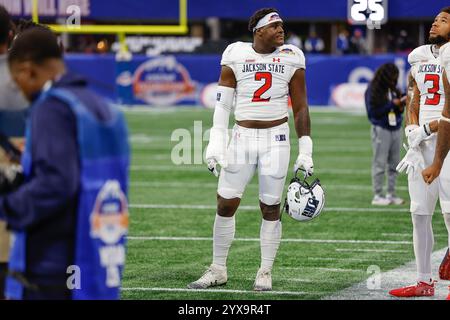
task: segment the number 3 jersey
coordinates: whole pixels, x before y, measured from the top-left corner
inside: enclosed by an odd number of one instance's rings
[[[252,43],[236,42],[227,47],[222,56],[221,65],[230,67],[233,71],[237,82],[236,90],[235,119],[239,121],[244,120],[258,120],[267,121],[280,119],[288,116],[288,108],[289,82],[297,69],[305,69],[305,58],[303,52],[298,48],[292,45],[284,45],[279,47],[273,52],[269,54],[259,54],[253,49]]]
[[[444,89],[442,75],[444,69],[440,62],[438,51],[437,49],[433,50],[434,49],[432,45],[424,45],[417,48],[410,53],[408,57],[408,61],[411,65],[411,75],[415,80],[420,93],[420,101],[419,124],[421,125],[440,118],[444,106],[445,100]]]

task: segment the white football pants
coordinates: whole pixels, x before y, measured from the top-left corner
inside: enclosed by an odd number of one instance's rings
[[[242,127],[236,124],[233,128],[231,140],[227,151],[228,167],[221,170],[217,191],[220,196],[226,199],[241,198],[249,181],[251,180],[257,167],[259,182],[259,198],[261,202],[267,205],[275,205],[280,203],[283,191],[289,164],[290,154],[289,127],[287,122],[275,127],[266,129],[253,129]]]
[[[411,214],[422,215],[432,215],[435,209],[438,198],[439,198],[442,211],[442,213],[450,213],[450,161],[448,155],[445,160],[439,177],[434,180],[432,184],[428,185],[423,180],[420,169],[415,175],[409,174],[408,179],[408,185],[411,202],[410,208]],[[420,144],[420,148],[424,157],[426,167],[432,164],[435,152],[437,137],[436,133],[433,136]]]

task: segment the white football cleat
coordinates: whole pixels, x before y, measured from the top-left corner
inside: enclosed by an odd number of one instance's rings
[[[191,283],[186,286],[190,289],[205,289],[210,287],[224,285],[227,281],[227,271],[226,267],[219,266],[219,265],[212,264],[199,279]]]
[[[390,200],[386,198],[379,195],[375,195],[371,203],[373,205],[382,206],[386,206],[390,204],[391,202]]]
[[[404,199],[403,199],[399,197],[397,197],[391,194],[387,194],[386,197],[390,202],[390,204],[399,205],[401,205],[405,203]]]
[[[272,289],[272,283],[271,270],[267,269],[264,269],[260,268],[257,273],[256,278],[254,284],[254,290],[257,291],[271,291]]]

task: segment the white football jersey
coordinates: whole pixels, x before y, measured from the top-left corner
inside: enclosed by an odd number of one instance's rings
[[[408,60],[411,65],[411,73],[417,84],[420,94],[420,101],[419,124],[421,125],[440,118],[445,102],[444,89],[442,75],[444,69],[440,62],[438,54],[434,54],[432,50],[432,45],[423,45],[412,51],[408,57]]]
[[[289,83],[293,75],[297,69],[301,68],[305,69],[305,58],[303,52],[298,48],[292,45],[284,45],[277,48],[273,53],[267,54],[259,54],[253,49],[252,43],[236,42],[227,47],[222,56],[221,65],[230,67],[233,71],[237,82],[236,91],[236,101],[234,114],[236,120],[261,120],[265,121],[281,119],[288,116],[288,105]]]

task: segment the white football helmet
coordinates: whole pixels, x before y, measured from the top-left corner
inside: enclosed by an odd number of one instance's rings
[[[319,179],[315,179],[311,185],[306,182],[306,176],[305,172],[303,181],[297,177],[297,170],[294,178],[290,181],[284,206],[284,209],[289,216],[298,221],[305,222],[313,219],[320,215],[325,203],[325,193],[320,183]]]

